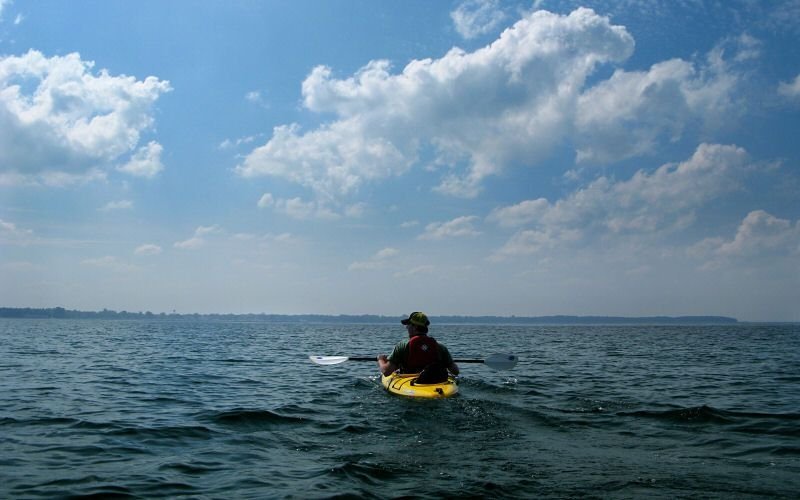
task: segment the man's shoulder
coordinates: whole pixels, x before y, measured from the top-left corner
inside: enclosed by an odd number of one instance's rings
[[[396,351],[403,351],[407,349],[408,347],[408,339],[404,339],[399,341],[395,344],[394,349]]]

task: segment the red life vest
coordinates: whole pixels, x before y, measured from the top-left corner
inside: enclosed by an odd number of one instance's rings
[[[407,357],[402,370],[406,373],[418,373],[431,364],[439,361],[438,345],[435,339],[426,335],[416,335],[409,340]]]

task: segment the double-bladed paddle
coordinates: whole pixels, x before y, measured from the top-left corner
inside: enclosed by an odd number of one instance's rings
[[[454,363],[481,363],[495,370],[505,370],[512,369],[517,363],[518,359],[516,355],[504,353],[496,353],[482,359],[478,358],[468,359],[455,359]],[[320,365],[331,365],[340,364],[348,361],[367,362],[369,361],[376,362],[376,357],[324,356],[318,356],[312,355],[308,358],[314,363]]]

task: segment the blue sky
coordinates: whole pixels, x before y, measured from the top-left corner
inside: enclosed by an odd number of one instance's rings
[[[728,315],[744,320],[800,321],[800,43],[800,1],[565,1],[505,2],[484,0],[440,2],[306,1],[290,2],[88,1],[84,2],[0,0],[0,305],[148,311],[380,314],[400,315],[416,309],[436,314],[499,315]]]

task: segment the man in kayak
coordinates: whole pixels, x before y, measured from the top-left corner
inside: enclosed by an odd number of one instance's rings
[[[420,373],[416,383],[437,383],[447,380],[448,371],[454,375],[458,375],[459,369],[445,346],[437,342],[434,338],[427,335],[430,322],[425,314],[421,312],[412,312],[407,319],[400,320],[402,324],[406,326],[409,338],[398,342],[390,355],[380,354],[377,359],[381,373],[387,376],[399,369],[403,373]]]

